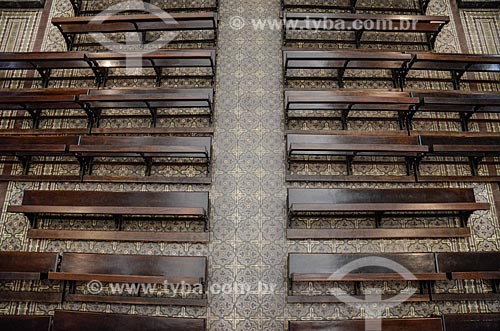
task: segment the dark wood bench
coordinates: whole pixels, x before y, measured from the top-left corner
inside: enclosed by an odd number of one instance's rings
[[[465,73],[500,73],[500,55],[463,54],[441,53],[422,52],[412,54],[413,58],[409,64],[407,70],[403,71],[403,81],[408,79],[408,73],[414,71],[419,71],[424,70],[428,71],[449,72],[451,76],[448,80],[452,81],[454,89],[459,90],[462,82],[472,83],[473,82],[479,83],[481,82],[485,83],[498,84],[498,79],[462,79]],[[434,80],[431,78],[422,78],[425,80]],[[409,78],[413,80],[416,78]]]
[[[28,191],[24,192],[22,204],[18,206],[9,206],[7,212],[25,214],[30,222],[31,228],[26,236],[33,239],[86,240],[130,241],[155,242],[208,242],[209,238],[208,230],[210,214],[209,192],[108,192],[86,191]],[[138,219],[152,222],[170,220],[192,222],[204,222],[205,232],[180,232],[176,231],[158,232],[122,231],[122,225],[124,221]],[[57,219],[61,217],[65,220],[70,219],[92,218],[108,220],[113,219],[117,225],[115,231],[50,229],[44,228],[43,223],[45,219]]]
[[[410,62],[412,58],[411,54],[406,54],[399,52],[393,52],[357,50],[351,50],[325,49],[321,50],[315,49],[311,49],[283,48],[284,79],[285,85],[292,80],[332,80],[337,81],[339,87],[344,88],[346,80],[373,80],[392,81],[394,87],[400,88],[403,69],[406,64]],[[332,69],[337,70],[337,75],[320,76],[316,73],[313,75],[307,75],[299,73],[290,73],[290,70],[316,70],[318,69]],[[369,77],[354,77],[345,75],[346,70],[353,71],[351,70],[376,71]],[[391,77],[380,76],[380,71],[390,71]]]
[[[202,331],[206,330],[206,323],[204,319],[190,318],[171,318],[151,316],[147,316],[124,314],[111,314],[91,312],[62,311],[57,310],[54,315],[54,325],[52,331],[82,331],[95,330],[106,331],[115,330],[118,324],[123,331],[134,331],[138,330],[149,331]]]
[[[420,146],[418,137],[398,136],[378,136],[314,134],[287,134],[287,159],[289,172],[286,177],[287,181],[378,181],[411,182],[415,181],[414,168],[415,160],[428,151],[428,146]],[[389,176],[373,175],[354,175],[353,168],[357,157],[372,157],[368,164],[379,163],[378,158],[387,156],[404,159],[406,174]],[[307,175],[296,175],[290,174],[291,167],[294,163],[327,164],[345,164],[345,175],[330,176],[326,175],[313,176]],[[330,159],[328,157],[339,157],[343,160]]]
[[[131,181],[163,183],[211,183],[211,137],[180,137],[176,136],[162,137],[130,137],[94,136],[82,136],[78,144],[69,146],[69,152],[76,156],[80,165],[80,178],[85,181]],[[140,159],[139,164],[144,164],[145,168],[144,176],[93,176],[93,166],[100,163],[110,163],[109,158]],[[207,172],[206,177],[183,177],[151,176],[153,168],[157,164],[184,165],[199,165],[206,166]],[[122,164],[130,161],[122,161],[118,160],[112,164]]]
[[[310,43],[348,43],[355,44],[358,49],[362,43],[367,44],[386,44],[390,45],[413,44],[422,45],[422,41],[405,41],[407,42],[388,40],[366,41],[362,41],[363,33],[367,32],[388,33],[421,33],[426,35],[427,39],[426,45],[432,50],[438,35],[446,24],[450,21],[448,16],[401,15],[370,14],[304,13],[294,13],[286,12],[284,15],[284,22],[285,26],[283,31],[285,44],[301,42]],[[313,31],[317,32],[332,31],[354,32],[355,40],[351,41],[343,39],[321,38],[288,38],[288,31]],[[343,24],[336,24],[339,22],[343,22]]]
[[[52,77],[51,74],[54,70],[73,69],[87,69],[91,71],[95,77],[96,84],[99,84],[102,78],[102,73],[96,63],[92,60],[88,58],[84,52],[37,52],[15,53],[8,52],[4,53],[0,53],[0,70],[33,70],[37,72],[40,77],[42,87],[48,87],[49,82]],[[31,78],[21,77],[20,80],[28,80]],[[3,80],[11,80],[16,78],[9,77]],[[70,79],[73,77],[65,77],[65,79]],[[62,79],[61,76],[56,79]]]
[[[19,331],[51,331],[51,320],[52,320],[50,316],[33,316],[11,315],[0,315],[0,330]]]
[[[138,52],[115,53],[111,52],[94,53],[76,52],[42,52],[20,53],[0,53],[0,70],[35,70],[39,74],[42,87],[48,87],[50,80],[76,80],[89,79],[89,76],[71,74],[59,75],[55,77],[51,74],[54,70],[77,69],[88,69],[92,74],[91,78],[95,78],[96,86],[100,87],[105,86],[110,77],[110,70],[128,68],[149,68],[155,71],[155,85],[160,86],[163,78],[204,79],[208,79],[213,83],[215,79],[216,65],[216,49],[208,49],[192,49],[158,50],[145,54]],[[207,69],[206,73],[195,74],[189,73],[180,73],[176,75],[165,75],[162,69],[166,68],[194,68]],[[135,75],[115,76],[121,79],[143,77]],[[34,78],[23,77],[19,80],[29,80]],[[3,80],[19,79],[10,77]]]
[[[161,297],[144,295],[140,288],[134,295],[121,295],[109,293],[94,294],[83,292],[77,292],[75,286],[77,282],[83,282],[98,281],[103,283],[144,284],[158,285],[163,292],[165,281],[169,284],[188,284],[195,285],[202,284],[204,292],[206,287],[207,262],[205,257],[133,255],[91,254],[65,253],[62,258],[60,272],[49,272],[49,279],[54,280],[69,282],[68,290],[64,297],[65,302],[96,302],[112,304],[159,305],[206,306],[207,302],[205,294],[194,297],[179,297],[165,296]],[[125,289],[123,294],[128,294]]]
[[[0,252],[0,280],[38,281],[45,280],[48,278],[48,274],[57,270],[59,255],[56,253],[43,253],[21,252]],[[42,291],[1,291],[0,298],[0,302],[29,302],[60,303],[62,299],[62,293]]]
[[[366,320],[343,320],[341,321],[289,321],[289,331],[366,331]],[[416,318],[394,319],[382,319],[381,323],[382,327],[381,331],[394,331],[398,330],[411,331],[444,331],[441,318]]]
[[[169,31],[174,31],[179,32],[196,30],[197,31],[212,31],[214,35],[210,38],[206,38],[193,40],[176,40],[179,42],[189,43],[190,42],[215,44],[217,39],[217,13],[213,12],[204,12],[200,13],[174,13],[168,14],[164,13],[146,14],[118,15],[112,15],[109,17],[89,16],[67,17],[56,17],[52,19],[52,24],[58,28],[62,34],[66,42],[68,51],[75,46],[93,46],[93,43],[75,44],[75,37],[78,35],[86,35],[94,33],[120,33],[135,32],[142,36],[139,46],[147,41],[144,34],[148,32]]]
[[[367,120],[371,117],[358,116],[349,118],[351,112],[377,111],[392,112],[398,113],[398,121],[401,129],[405,128],[405,119],[414,106],[418,105],[420,101],[418,98],[412,98],[408,92],[404,92],[367,90],[307,90],[285,89],[285,123],[287,124],[292,119],[300,120],[337,119],[341,122],[343,131],[348,129],[348,120]],[[306,111],[324,114],[326,112],[335,112],[339,115],[326,116],[313,114]]]
[[[443,316],[444,325],[446,331],[495,331],[500,330],[500,313],[474,313],[472,314],[447,314]]]
[[[461,125],[463,131],[469,131],[469,125],[473,116],[479,114],[496,114],[500,113],[500,94],[486,93],[478,93],[467,91],[432,91],[420,90],[411,92],[412,96],[420,99],[420,103],[409,114],[407,120],[409,129],[411,129],[414,116],[420,112],[453,113],[459,113]]]
[[[60,89],[49,89],[53,91],[47,93],[35,92],[30,92],[29,90],[25,90],[14,92],[4,90],[0,92],[0,111],[4,112],[9,111],[23,111],[28,113],[31,119],[31,127],[36,130],[39,126],[43,111],[60,110],[77,110],[85,113],[78,101],[78,95],[83,91],[80,89],[61,89],[60,94],[53,90],[58,90]],[[4,118],[15,119],[20,117],[11,115]]]
[[[4,164],[15,163],[20,163],[22,166],[22,177],[28,178],[30,170],[30,166],[35,163],[43,163],[50,162],[46,158],[68,157],[73,155],[68,150],[69,146],[73,144],[78,144],[80,138],[77,136],[46,136],[42,137],[30,136],[4,136],[0,138],[0,156],[9,156],[14,158],[1,160]],[[0,176],[0,180],[7,180],[12,179],[8,176]]]
[[[470,215],[476,210],[489,210],[490,204],[476,202],[473,189],[329,189],[288,189],[287,205],[289,226],[287,232],[287,239],[344,239],[348,238],[367,239],[426,238],[470,237],[471,233],[467,225]],[[446,227],[422,228],[383,228],[383,218],[406,217],[437,217],[439,216],[449,217],[454,216],[460,218],[461,227],[455,228]],[[297,228],[293,226],[295,220],[314,217],[329,218],[355,218],[366,217],[374,220],[375,228],[340,229],[320,228]]]
[[[281,0],[281,4],[282,10],[311,9],[338,10],[347,10],[353,13],[357,11],[373,11],[405,13],[412,13],[425,15],[430,0],[418,0],[415,7],[397,6],[393,4],[389,5],[366,5],[366,3],[361,3],[357,0],[347,0],[331,2],[323,2],[311,4],[305,1],[291,0]]]
[[[163,78],[202,79],[209,79],[214,85],[216,69],[216,50],[211,47],[206,49],[188,49],[158,50],[145,54],[138,52],[128,52],[120,53],[108,52],[90,53],[86,55],[100,67],[103,73],[103,80],[102,85],[106,86],[106,83],[110,77],[110,70],[115,69],[119,69],[130,68],[131,64],[135,64],[142,68],[148,69],[153,69],[155,73],[155,86],[161,86]],[[165,75],[163,69],[174,68],[187,69],[191,68],[206,69],[207,73],[194,74],[190,73],[181,73],[177,75],[171,74]],[[116,78],[135,78],[140,77],[133,75],[123,75]]]
[[[164,11],[168,13],[177,12],[190,12],[213,11],[217,12],[219,5],[219,0],[210,0],[212,1],[205,2],[205,1],[197,3],[196,1],[181,1],[169,3],[162,3]],[[74,16],[90,16],[98,14],[102,12],[107,13],[112,13],[114,12],[106,9],[100,10],[95,8],[95,1],[89,0],[69,0],[72,6],[74,11]],[[118,4],[121,1],[113,0],[115,1],[106,4],[105,8],[110,5]]]
[[[101,113],[103,110],[112,109],[148,109],[151,119],[151,127],[155,128],[159,117],[192,117],[196,118],[203,117],[208,118],[212,124],[213,110],[213,97],[214,93],[212,88],[178,89],[141,89],[135,88],[133,89],[98,89],[90,90],[88,95],[79,95],[79,101],[87,110],[93,114],[93,127],[99,127],[99,122],[102,117],[113,116]],[[203,112],[176,114],[167,113],[163,112],[159,113],[158,110],[163,108],[176,109],[184,109],[203,108]]]
[[[475,134],[468,134],[463,136],[433,135],[428,135],[420,135],[421,144],[429,147],[429,152],[422,157],[416,159],[416,167],[419,181],[471,181],[496,182],[500,177],[495,175],[482,175],[480,165],[493,165],[498,164],[496,157],[500,156],[500,137],[487,136],[483,136]],[[470,173],[463,175],[421,175],[421,168],[425,165],[434,165],[432,164],[455,165],[465,165],[470,169]],[[447,156],[446,160],[442,159]]]
[[[347,302],[351,299],[368,299],[359,290],[359,284],[365,282],[406,281],[410,279],[420,283],[427,283],[446,279],[446,273],[436,272],[435,256],[431,253],[372,254],[301,254],[291,253],[288,258],[288,276],[289,286],[288,303],[328,303]],[[334,282],[355,283],[353,296],[338,295],[294,295],[294,283],[307,283],[309,282]],[[378,265],[360,267],[341,278],[336,274],[343,266],[362,258],[372,258],[377,257],[391,260],[406,268],[411,274],[402,274]],[[412,302],[430,302],[430,294],[428,289],[422,286],[419,291],[406,300]],[[379,298],[387,302],[391,301],[395,297],[388,295],[383,295]]]
[[[491,281],[492,285],[492,292],[488,293],[465,293],[461,292],[457,293],[432,293],[432,300],[437,301],[454,301],[500,300],[500,252],[490,252],[472,253],[468,252],[466,253],[436,253],[437,268],[438,272],[447,274],[449,280],[455,281],[474,280]]]
[[[26,119],[25,111],[29,115],[32,124],[30,129],[8,129],[0,130],[0,134],[32,134],[36,135],[79,134],[91,134],[99,126],[101,118],[116,117],[151,117],[151,128],[155,128],[158,119],[167,117],[192,118],[208,118],[210,125],[212,121],[214,106],[214,93],[212,88],[175,89],[171,88],[127,88],[105,89],[62,89],[9,89],[0,91],[0,110],[6,113],[4,118],[9,120]],[[87,129],[38,129],[41,120],[50,118],[63,119],[83,117],[87,119]],[[128,113],[110,114],[105,112],[109,109],[147,109],[149,114],[132,114]],[[194,133],[197,128],[171,128],[178,129],[180,133]],[[58,110],[72,110],[71,114],[55,114],[46,112]],[[142,127],[138,133],[155,133],[150,130],[146,132]],[[194,109],[190,112],[174,111],[174,110]],[[175,133],[175,130],[171,130],[166,133]],[[104,131],[114,132],[112,128]],[[19,112],[12,115],[12,111]],[[169,108],[168,112],[162,109]]]

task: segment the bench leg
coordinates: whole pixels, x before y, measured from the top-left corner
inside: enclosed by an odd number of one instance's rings
[[[383,213],[381,213],[377,212],[377,214],[376,212],[374,216],[375,222],[375,228],[377,228],[377,229],[381,227],[382,223]]]
[[[355,31],[355,36],[356,48],[360,48],[361,46],[361,40],[363,35],[363,31],[362,30],[360,31]]]
[[[157,109],[152,107],[149,107],[149,108],[151,115],[150,127],[152,128],[156,128],[157,124],[157,117],[158,119]]]
[[[151,157],[144,157],[145,167],[145,176],[151,176],[152,169],[153,163],[153,161]]]
[[[479,176],[479,166],[483,159],[483,157],[469,157],[469,161],[471,170],[472,176]]]
[[[342,110],[341,114],[341,118],[342,130],[347,130],[348,128],[348,122],[349,110]]]
[[[80,165],[80,172],[79,177],[80,175],[80,180],[83,181],[85,175],[91,175],[92,170],[92,166],[93,158],[91,157],[82,157],[77,156],[77,159]]]
[[[462,129],[464,132],[468,132],[469,130],[469,126],[470,120],[473,114],[474,113],[469,113],[463,114],[462,112],[461,117],[461,125]]]
[[[17,155],[16,157],[21,164],[23,171],[23,175],[27,176],[29,173],[30,168],[32,161],[32,157],[30,156]]]
[[[123,219],[122,215],[115,215],[113,216],[115,223],[115,224],[117,231],[122,231]]]
[[[26,218],[27,217],[30,224],[30,228],[33,229],[37,229],[38,227],[38,214],[26,214]]]
[[[26,111],[30,114],[32,121],[32,128],[34,129],[38,129],[41,117],[41,110],[32,110],[26,109]]]
[[[461,79],[465,72],[466,71],[451,71],[453,86],[454,90],[459,90],[461,89],[460,85],[461,83]]]
[[[47,88],[49,84],[51,72],[51,69],[37,69],[37,71],[39,74],[41,78],[41,84],[43,88]]]
[[[349,176],[353,175],[353,164],[354,156],[346,156],[346,167],[347,175]]]

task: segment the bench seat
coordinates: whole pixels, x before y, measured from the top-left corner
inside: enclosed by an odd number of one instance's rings
[[[13,252],[0,252],[0,280],[13,280],[34,281],[47,280],[49,273],[57,270],[59,255],[56,253]],[[60,303],[62,299],[62,293],[41,291],[36,292],[18,291],[2,291],[0,298],[0,302],[31,302],[54,303]]]
[[[412,58],[411,54],[407,54],[399,52],[392,52],[357,50],[324,49],[320,50],[308,48],[304,49],[284,47],[283,52],[284,76],[285,86],[289,81],[296,80],[333,80],[337,82],[339,88],[344,88],[346,80],[355,80],[358,78],[345,75],[346,71],[360,70],[367,71],[365,70],[375,71],[371,78],[384,81],[390,80],[395,88],[401,88],[401,73],[406,64],[410,62]],[[308,71],[318,69],[332,69],[337,70],[337,76],[331,75],[318,77],[317,74],[309,75],[302,73],[292,73],[289,71],[298,69],[306,70]],[[391,76],[380,76],[380,70],[391,72]]]
[[[95,158],[112,157],[112,158],[141,159],[140,163],[145,165],[145,176],[148,180],[169,181],[167,177],[151,176],[153,166],[157,164],[200,164],[206,166],[207,172],[206,177],[210,177],[211,159],[211,137],[121,137],[99,136],[83,136],[78,145],[69,146],[69,152],[74,154],[80,162],[80,175],[83,181],[88,177],[93,178],[93,165],[97,164]],[[122,161],[117,161],[112,163],[118,164]]]
[[[59,271],[49,273],[49,279],[71,282],[83,282],[95,280],[103,282],[120,283],[142,283],[163,285],[165,281],[176,284],[185,283],[201,284],[205,289],[207,266],[206,257],[125,255],[64,253]],[[207,302],[204,294],[195,298],[171,297],[154,297],[142,296],[140,291],[134,296],[113,295],[105,294],[95,295],[75,292],[74,285],[64,297],[66,302],[93,302],[156,305],[169,305],[206,306]]]
[[[331,2],[324,2],[311,4],[306,1],[290,0],[281,0],[282,11],[286,11],[302,9],[346,10],[355,13],[358,11],[375,11],[405,13],[412,13],[425,15],[430,0],[418,0],[417,6],[411,8],[405,5],[401,6],[382,4],[378,6],[375,4],[368,5],[365,3],[361,3],[356,0],[347,0]]]
[[[200,31],[213,31],[213,37],[206,39],[198,39],[194,42],[216,43],[217,33],[217,13],[213,12],[199,12],[195,13],[173,13],[169,14],[163,13],[147,14],[113,15],[109,17],[89,16],[65,17],[53,17],[52,24],[57,27],[62,34],[66,42],[69,51],[75,46],[75,36],[96,33],[116,33],[135,32],[139,33],[162,31],[174,31],[178,32],[195,30]]]
[[[298,282],[346,282],[351,283],[395,281],[411,281],[424,282],[440,280],[446,280],[446,273],[436,272],[434,254],[430,253],[373,254],[308,254],[290,253],[288,259],[288,278],[290,290],[288,296],[288,303],[325,303],[344,302],[364,297],[358,290],[358,286],[354,286],[354,296],[338,295],[294,295],[294,284]],[[354,270],[343,275],[343,267],[362,259],[371,259],[375,257],[387,259],[397,263],[408,270],[409,274],[404,274],[377,264],[354,268]],[[422,291],[414,294],[409,300],[415,302],[421,301],[426,302],[430,301],[430,294]],[[380,299],[390,301],[391,297],[384,294]],[[373,302],[377,302],[377,298],[372,298]],[[395,296],[393,300],[399,300]]]
[[[500,113],[500,94],[467,92],[463,91],[431,91],[419,90],[417,91],[411,91],[411,95],[420,99],[420,103],[415,108],[408,116],[407,120],[409,129],[411,130],[413,117],[420,112],[455,113],[459,114],[463,132],[468,131],[470,122],[472,117],[477,114],[496,114]]]
[[[138,89],[118,89],[96,90],[89,90],[89,94],[79,96],[79,100],[85,107],[93,112],[95,120],[95,127],[99,127],[99,120],[104,117],[111,116],[102,113],[102,110],[123,108],[126,109],[147,109],[151,118],[151,127],[155,128],[159,117],[190,117],[194,118],[207,117],[212,124],[213,108],[213,89],[200,88],[192,89]],[[203,112],[183,114],[166,114],[157,112],[161,108],[185,109],[202,108]]]
[[[426,35],[428,40],[425,44],[432,50],[438,35],[445,25],[449,23],[450,19],[448,16],[403,15],[367,14],[350,13],[346,14],[342,13],[306,13],[284,12],[284,18],[286,27],[284,30],[284,45],[297,42],[319,43],[353,43],[358,49],[363,43],[378,44],[400,44],[402,41],[362,41],[363,32],[406,33],[421,33]],[[344,39],[290,38],[288,31],[302,31],[307,30],[319,32],[326,31],[346,31],[355,32],[355,41],[349,41]],[[371,29],[366,28],[365,22],[383,22],[386,24],[371,24]],[[422,45],[422,42],[415,41],[412,43]],[[342,25],[334,23],[343,21]],[[294,24],[286,22],[291,20]],[[404,22],[412,24],[401,24]]]
[[[30,222],[31,228],[28,232],[28,238],[37,239],[83,240],[141,241],[146,242],[208,242],[209,238],[208,230],[209,226],[210,205],[208,192],[108,192],[86,191],[25,191],[22,204],[18,206],[9,206],[7,212],[25,214]],[[156,232],[122,231],[122,222],[134,216],[141,216],[141,220],[154,222],[159,220],[190,221],[204,222],[206,232]],[[110,217],[116,221],[116,230],[80,230],[48,229],[43,227],[43,220],[53,218],[62,215],[69,219],[77,219],[85,217],[97,218]]]
[[[347,238],[364,239],[384,239],[403,238],[407,236],[411,238],[432,238],[469,237],[471,233],[467,225],[468,218],[474,211],[490,209],[490,203],[479,203],[475,201],[473,189],[441,189],[437,191],[433,189],[289,189],[287,198],[288,220],[287,238],[292,240],[311,239],[343,239]],[[461,228],[383,228],[382,224],[383,218],[412,216],[417,217],[434,217],[438,215],[445,215],[459,217],[461,222]],[[374,219],[375,228],[351,229],[305,228],[297,228],[292,225],[295,219],[311,218],[326,217],[332,218],[339,217],[368,217]]]
[[[420,103],[420,99],[411,97],[409,92],[380,92],[372,90],[368,91],[356,90],[295,90],[289,89],[285,91],[285,120],[287,124],[292,119],[306,119],[310,120],[327,119],[335,118],[340,120],[343,130],[347,129],[349,120],[367,120],[369,117],[358,116],[350,118],[351,111],[375,111],[396,112],[400,115],[397,120],[400,124],[401,129],[404,129],[404,120],[413,107]],[[335,111],[341,113],[335,117],[313,114],[305,114],[304,111],[323,112],[321,113]]]
[[[219,0],[212,0],[205,3],[200,3],[188,1],[182,1],[162,4],[166,7],[160,9],[168,13],[177,12],[184,12],[213,11],[217,12],[219,5]],[[96,15],[102,12],[102,10],[98,10],[92,5],[94,1],[90,0],[69,0],[72,6],[74,11],[74,16],[89,16]],[[114,14],[113,10],[108,10],[104,9],[104,13]],[[120,2],[116,0],[107,5],[118,3]]]
[[[500,327],[500,314],[496,313],[468,313],[464,314],[446,314],[440,317],[420,318],[388,319],[384,318],[380,320],[359,320],[317,321],[289,321],[289,331],[365,331],[367,323],[374,325],[381,322],[381,331],[391,331],[395,330],[416,331],[424,330],[433,331],[497,331]]]
[[[467,180],[496,181],[496,176],[481,175],[480,166],[484,164],[499,164],[495,158],[500,156],[500,138],[498,137],[475,135],[467,135],[460,137],[457,136],[453,137],[446,135],[436,134],[420,135],[421,144],[429,147],[429,152],[417,162],[417,168],[422,168],[425,164],[434,163],[444,163],[440,159],[444,157],[454,157],[454,159],[446,162],[458,165],[462,164],[467,165],[470,170],[470,174],[451,176],[418,175],[418,181],[447,181],[448,179],[457,180],[465,177]]]
[[[455,300],[460,301],[478,301],[498,300],[500,296],[498,293],[500,282],[500,253],[496,252],[483,252],[473,253],[456,252],[452,253],[436,253],[437,271],[446,273],[449,280],[455,281],[472,280],[484,280],[492,282],[493,293],[432,293],[433,300],[438,301],[446,300],[451,301]]]
[[[294,163],[316,163],[331,164],[344,162],[346,167],[345,175],[338,178],[330,178],[326,175],[318,176],[299,175],[302,177],[288,173],[287,180],[300,180],[317,181],[323,178],[328,181],[335,180],[360,181],[358,180],[376,181],[381,180],[402,181],[406,182],[414,180],[414,174],[412,168],[412,164],[414,159],[428,152],[428,147],[420,145],[417,137],[399,136],[376,136],[316,134],[301,134],[289,133],[286,138],[287,142],[287,159],[289,170]],[[361,176],[362,178],[353,174],[353,166],[356,162],[356,158],[362,156],[370,156],[374,158],[373,162],[380,162],[378,158],[386,156],[400,158],[405,161],[399,161],[405,163],[406,174],[392,177],[376,175],[370,176]],[[337,156],[346,161],[335,161],[327,158],[332,156]]]
[[[470,314],[447,314],[443,316],[443,319],[446,331],[495,331],[500,329],[500,313],[472,313]]]
[[[98,65],[103,70],[103,77],[101,85],[105,86],[108,80],[115,76],[110,76],[110,70],[130,68],[132,63],[140,68],[147,68],[154,69],[155,73],[154,79],[157,87],[161,86],[163,78],[202,79],[208,79],[214,84],[216,68],[216,50],[212,48],[204,49],[183,49],[159,50],[144,54],[140,52],[124,52],[122,53],[110,52],[88,53],[88,57]],[[206,69],[207,73],[196,74],[183,72],[176,75],[172,74],[163,74],[165,68],[177,68],[184,69],[195,68]],[[116,76],[116,78],[129,78],[134,76],[127,75],[122,76]]]
[[[208,118],[212,124],[213,109],[213,99],[214,93],[212,88],[189,88],[183,89],[161,88],[119,88],[117,89],[52,89],[31,91],[30,89],[0,91],[0,111],[27,111],[32,119],[32,130],[38,129],[41,118],[48,118],[52,116],[59,118],[86,117],[88,130],[82,130],[83,134],[92,133],[94,128],[99,128],[101,118],[124,117],[151,117],[151,128],[155,128],[159,118],[172,118],[176,117],[195,118]],[[110,109],[144,109],[148,110],[147,114],[111,114],[104,112]],[[44,115],[44,110],[74,110],[74,113],[62,115]],[[186,113],[158,111],[163,108],[176,109],[198,109],[197,111]],[[9,119],[26,118],[18,115],[13,116],[4,116]],[[29,130],[22,129],[20,134],[29,133]],[[43,133],[42,130],[33,132],[34,134]],[[55,130],[56,134],[63,131]],[[51,131],[47,129],[43,131]]]
[[[450,73],[454,89],[459,90],[462,82],[473,82],[478,80],[462,80],[465,73],[500,73],[500,55],[467,54],[441,53],[419,52],[421,53],[414,53],[412,61],[409,63],[408,68],[403,74],[406,79],[408,72],[425,70],[428,71],[445,71]],[[480,79],[479,82],[498,83],[495,79],[485,81]]]
[[[136,68],[149,68],[155,71],[154,77],[156,86],[161,86],[163,78],[202,79],[208,79],[213,85],[216,68],[216,50],[212,48],[205,49],[185,49],[157,50],[146,54],[131,51],[122,53],[108,52],[54,52],[0,53],[0,70],[16,71],[21,70],[35,70],[39,74],[42,87],[48,87],[50,80],[79,80],[93,78],[97,88],[105,86],[110,78],[129,79],[139,77],[135,75],[111,75],[113,69]],[[51,73],[55,70],[64,70],[67,69],[85,69],[92,74],[91,76],[77,75],[73,72],[70,74],[66,73],[61,77],[54,77]],[[184,70],[175,75],[168,75],[163,72],[164,68],[178,68]],[[207,71],[206,73],[194,74],[190,71],[185,70],[189,68],[199,68]],[[30,80],[30,77],[21,77],[20,80]],[[13,78],[7,78],[3,80],[10,80]]]
[[[84,331],[93,330],[108,331],[115,330],[117,325],[120,325],[120,329],[124,331],[133,331],[137,330],[150,331],[202,331],[206,330],[206,323],[205,319],[191,318],[170,318],[154,316],[146,316],[126,314],[113,314],[90,312],[82,312],[57,310],[54,315],[54,323],[52,331]]]
[[[15,331],[50,331],[52,318],[49,316],[35,316],[13,315],[0,315],[0,329],[4,330]]]
[[[58,69],[88,69],[93,73],[96,79],[96,84],[100,80],[101,74],[95,62],[88,58],[84,52],[21,52],[17,53],[11,52],[6,52],[4,53],[0,53],[0,70],[33,70],[37,72],[40,77],[41,85],[43,88],[48,87],[52,71]]]
[[[395,88],[405,89],[408,81],[441,82],[452,82],[455,90],[460,89],[461,83],[482,83],[497,84],[499,80],[494,77],[486,78],[463,79],[464,73],[487,73],[498,74],[500,70],[500,55],[462,54],[455,54],[424,52],[395,52],[367,50],[350,50],[301,48],[293,48],[285,47],[283,51],[284,81],[287,86],[291,80],[332,80],[337,81],[340,88],[345,87],[345,81],[391,81]],[[438,72],[450,72],[450,78],[422,77],[412,75],[421,71]],[[357,76],[353,75],[346,75],[347,70],[371,70],[370,75]],[[324,75],[319,69],[337,70],[337,74]],[[300,69],[305,72],[295,72]],[[317,70],[311,73],[312,68]],[[391,75],[384,74],[386,72]]]

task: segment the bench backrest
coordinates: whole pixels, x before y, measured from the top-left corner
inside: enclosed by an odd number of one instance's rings
[[[426,53],[414,52],[415,60],[409,69],[418,70],[439,70],[443,71],[456,70],[465,70],[471,72],[476,71],[480,72],[485,71],[500,72],[500,55],[466,54],[442,53],[434,53],[424,52]]]
[[[119,98],[120,95],[132,94],[136,95],[159,94],[165,95],[167,97],[171,94],[196,94],[212,96],[213,94],[213,89],[209,88],[201,88],[183,89],[181,88],[177,89],[173,88],[114,88],[112,89],[92,89],[88,90],[88,94],[91,95],[102,96],[100,95],[111,96],[116,96]]]
[[[439,272],[485,272],[489,271],[500,272],[500,252],[475,252],[473,253],[455,252],[453,253],[436,253],[437,265]]]
[[[11,331],[49,331],[51,322],[51,316],[32,316],[6,315],[4,316],[0,316],[0,330]]]
[[[420,138],[422,145],[468,145],[472,146],[483,145],[500,145],[500,138],[496,137],[488,136],[470,136],[464,137],[437,135],[421,135]]]
[[[408,145],[419,145],[418,137],[402,136],[364,136],[360,135],[356,136],[350,135],[322,135],[300,134],[287,134],[287,148],[289,149],[292,144],[333,144],[331,145],[340,144],[377,144],[381,145],[385,144]]]
[[[205,319],[183,318],[174,318],[158,317],[142,316],[122,314],[111,314],[88,312],[55,311],[53,331],[112,331],[118,328],[123,331],[201,331],[205,330]]]
[[[90,191],[50,191],[28,190],[24,192],[22,205],[57,206],[99,206],[122,207],[177,207],[204,208],[208,213],[209,205],[209,192],[112,192]]]
[[[166,67],[211,67],[215,66],[215,61],[216,51],[213,49],[179,49],[177,50],[160,50],[145,54],[138,52],[133,52],[115,53],[111,52],[95,53],[88,53],[87,56],[89,59],[98,63],[100,68],[125,68],[130,67],[130,59],[136,60],[132,62],[138,67],[146,67],[150,68],[155,67],[159,68]]]
[[[436,273],[434,253],[413,253],[391,254],[297,254],[293,253],[289,254],[288,267],[288,274],[290,278],[294,273],[311,274],[325,274],[334,273],[346,265],[359,259],[378,257],[389,259],[401,265],[413,273]],[[360,268],[350,273],[393,273],[398,272],[373,263],[374,265]]]
[[[378,90],[340,90],[342,91],[334,90],[307,90],[285,89],[285,97],[309,97],[313,96],[322,97],[345,97],[349,96],[358,97],[377,97],[400,98],[407,98],[411,97],[409,92],[394,91]]]
[[[15,273],[38,273],[45,274],[56,271],[58,263],[58,254],[56,253],[21,252],[0,252],[0,273],[7,277],[8,272]]]
[[[366,331],[366,320],[344,320],[342,321],[289,321],[289,331]],[[441,318],[412,318],[410,319],[382,319],[382,326],[381,331],[441,331],[443,330]]]
[[[444,315],[443,318],[446,331],[496,331],[500,330],[500,313],[486,313],[482,314],[478,313],[476,314],[454,314]]]
[[[293,204],[302,203],[325,203],[329,204],[380,203],[454,203],[475,202],[474,189],[432,189],[420,188],[418,189],[288,189],[288,207],[290,208]]]
[[[400,52],[392,52],[356,51],[328,50],[299,49],[284,49],[283,54],[285,67],[290,69],[299,68],[307,69],[308,68],[343,68],[348,60],[347,68],[385,69],[401,69],[403,65],[412,59],[411,54],[407,54]]]
[[[43,144],[52,145],[77,145],[79,141],[80,137],[78,136],[42,136],[44,137],[36,136],[21,136],[23,137],[15,136],[2,136],[0,139],[0,146],[5,145],[28,145],[32,144],[37,145],[45,145]]]
[[[180,137],[176,136],[160,137],[156,137],[150,136],[146,137],[130,136],[113,137],[109,136],[82,136],[79,145],[85,146],[90,145],[124,146],[200,146],[205,147],[210,156],[211,149],[211,137]]]
[[[62,272],[81,274],[98,274],[144,276],[160,276],[180,278],[186,277],[206,280],[206,272],[207,262],[205,257],[168,256],[136,255],[95,254],[65,253],[62,258],[60,270]]]

